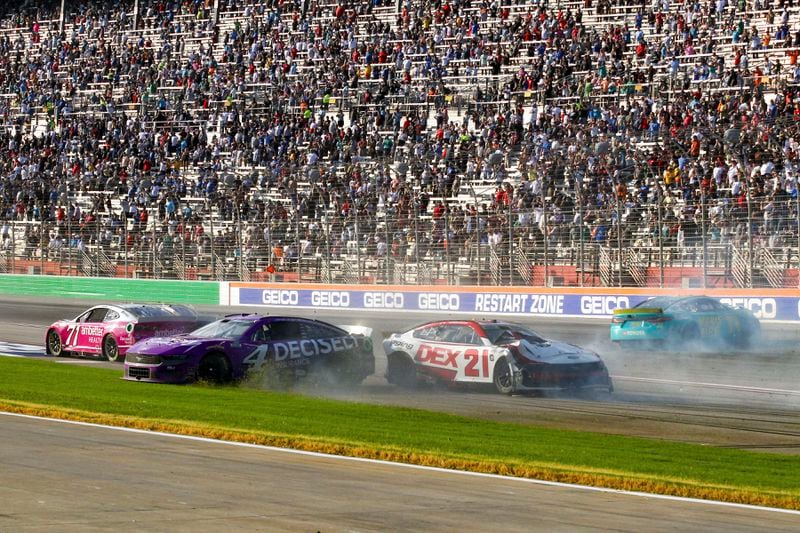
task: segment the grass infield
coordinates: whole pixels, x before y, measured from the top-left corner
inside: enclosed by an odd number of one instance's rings
[[[492,422],[422,410],[336,401],[236,387],[164,386],[122,381],[118,370],[0,357],[0,410],[60,418],[368,458],[622,489],[795,509],[800,509],[800,457],[779,455],[646,439]]]

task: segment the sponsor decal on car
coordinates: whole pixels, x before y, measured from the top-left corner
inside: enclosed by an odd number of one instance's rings
[[[348,336],[325,339],[319,339],[279,342],[261,345],[257,347],[243,359],[242,363],[250,366],[252,370],[257,370],[269,360],[272,355],[271,360],[278,363],[293,360],[348,351],[357,348],[357,339]]]

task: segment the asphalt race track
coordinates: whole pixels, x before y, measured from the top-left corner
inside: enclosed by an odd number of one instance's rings
[[[796,531],[800,523],[800,513],[659,498],[474,475],[236,445],[0,414],[0,531],[97,531],[101,530],[188,531],[382,531],[397,530],[450,531],[612,530],[619,531],[754,531],[768,526],[771,531]]]
[[[692,530],[749,531],[758,529],[793,530],[800,528],[800,514],[552,485],[277,450],[0,414],[0,531],[58,530],[63,531],[120,530],[177,531],[215,530],[358,531],[414,530],[515,531],[612,529],[622,531]],[[800,453],[800,390],[793,378],[798,375],[797,332],[780,326],[766,327],[762,343],[749,352],[680,354],[621,352],[606,342],[608,323],[541,319],[531,323],[543,334],[593,348],[602,355],[615,379],[616,391],[608,401],[550,397],[502,397],[489,391],[425,388],[411,392],[388,385],[382,377],[385,362],[380,336],[441,315],[402,317],[379,313],[342,315],[328,311],[314,316],[336,323],[368,325],[374,329],[378,372],[355,391],[325,392],[329,396],[373,403],[413,406],[485,418],[789,453]],[[41,346],[45,328],[56,319],[75,316],[94,302],[1,297],[0,302],[0,342]],[[53,358],[54,364],[118,365],[89,359]],[[199,307],[200,312],[220,315],[244,309]],[[21,355],[43,357],[41,348],[30,353],[17,349]]]
[[[310,390],[305,392],[364,402],[417,407],[489,419],[657,438],[792,454],[800,454],[800,386],[795,378],[800,374],[800,330],[782,325],[765,325],[763,337],[752,350],[741,352],[652,353],[618,350],[607,341],[608,324],[605,320],[591,321],[540,319],[529,322],[544,335],[595,349],[605,360],[614,378],[616,389],[610,400],[600,401],[566,397],[501,396],[485,390],[449,390],[431,387],[410,392],[390,386],[383,377],[385,359],[380,342],[382,332],[400,331],[418,322],[443,317],[439,315],[399,315],[388,313],[352,313],[343,320],[341,312],[301,312],[333,323],[366,325],[374,328],[378,372],[355,391],[326,391]],[[45,327],[59,318],[76,316],[94,302],[57,299],[33,301],[16,297],[0,297],[0,341],[42,345]],[[221,315],[248,309],[198,306],[200,312]],[[97,364],[120,368],[113,364],[83,359],[57,359],[60,364]]]

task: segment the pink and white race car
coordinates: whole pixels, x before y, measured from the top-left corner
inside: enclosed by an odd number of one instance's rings
[[[149,304],[123,304],[121,305],[100,305],[92,307],[72,320],[62,320],[54,323],[47,330],[45,341],[46,353],[55,356],[69,354],[99,356],[111,361],[123,361],[128,348],[136,342],[149,337],[160,336],[170,336],[190,332],[212,321],[202,318],[191,308],[183,305]]]

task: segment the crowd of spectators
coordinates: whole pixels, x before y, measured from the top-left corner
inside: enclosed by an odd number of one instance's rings
[[[561,251],[573,261],[578,244],[628,248],[664,247],[683,250],[705,245],[766,247],[797,256],[798,158],[797,126],[800,122],[800,7],[791,0],[689,0],[565,1],[413,0],[357,2],[349,0],[141,0],[136,14],[133,1],[70,3],[61,26],[58,2],[33,2],[0,10],[0,217],[4,222],[0,246],[14,247],[13,227],[22,227],[28,256],[99,245],[117,255],[154,251],[167,260],[178,252],[196,262],[215,250],[222,258],[242,258],[254,268],[320,255],[334,259],[388,257],[403,261],[473,260],[480,244],[503,257],[516,249]]]

